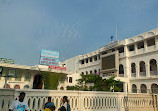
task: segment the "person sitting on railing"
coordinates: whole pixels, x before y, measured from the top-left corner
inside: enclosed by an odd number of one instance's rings
[[[50,108],[51,106],[55,106],[53,102],[51,102],[51,97],[48,97],[48,102],[46,104],[45,102],[44,109],[46,108]]]
[[[9,106],[9,111],[28,111],[29,110],[28,105],[26,101],[24,101],[25,95],[24,91],[23,93],[22,91],[19,96],[19,100],[17,100],[13,101],[10,107]]]

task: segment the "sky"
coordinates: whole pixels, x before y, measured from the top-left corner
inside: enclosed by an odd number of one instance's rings
[[[110,37],[113,36],[115,37],[115,29],[117,25],[117,34],[119,41],[142,33],[158,27],[158,5],[158,0],[0,0],[0,58],[14,59],[16,64],[33,66],[39,64],[41,49],[43,49],[55,51],[59,51],[60,57],[60,61],[68,59],[75,56],[85,54],[94,51],[107,44],[111,41]]]

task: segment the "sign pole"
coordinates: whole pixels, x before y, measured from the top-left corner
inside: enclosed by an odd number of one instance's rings
[[[7,75],[5,78],[5,90],[7,87]]]

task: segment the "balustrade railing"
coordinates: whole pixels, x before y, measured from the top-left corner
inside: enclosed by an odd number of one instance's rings
[[[131,73],[131,77],[134,78],[136,77],[136,73]]]
[[[154,100],[152,94],[140,94],[128,93],[130,94],[125,93],[107,92],[87,91],[69,91],[49,90],[15,90],[7,89],[9,90],[4,89],[0,89],[0,111],[8,111],[8,108],[12,101],[16,99],[21,91],[25,92],[27,94],[26,95],[25,99],[28,101],[29,111],[43,111],[43,107],[46,102],[48,97],[51,96],[54,103],[56,107],[56,111],[59,107],[60,106],[62,97],[66,95],[67,96],[68,96],[70,106],[72,111],[139,111],[154,111],[155,108],[157,108],[156,103],[158,103],[157,95],[154,95]]]
[[[156,71],[150,71],[150,76],[158,76],[158,72]]]
[[[145,77],[146,76],[146,72],[139,72],[140,77]]]

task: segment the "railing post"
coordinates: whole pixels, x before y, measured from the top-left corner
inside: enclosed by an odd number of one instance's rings
[[[121,107],[122,106],[121,101],[121,96],[118,92],[117,95],[117,111],[121,111],[122,110]]]

